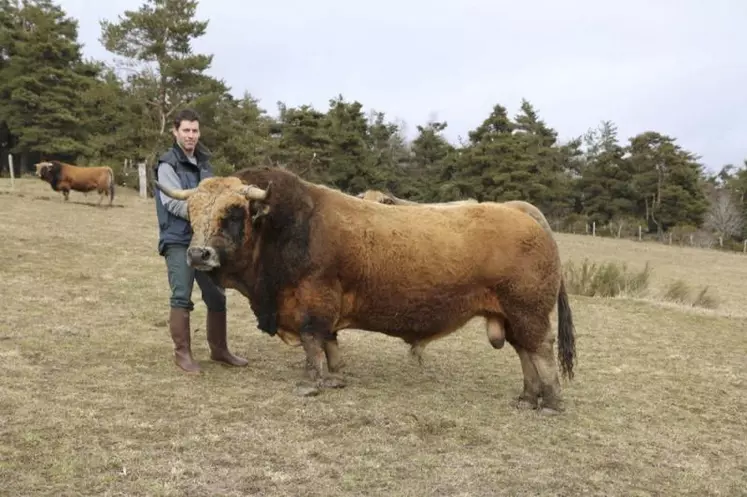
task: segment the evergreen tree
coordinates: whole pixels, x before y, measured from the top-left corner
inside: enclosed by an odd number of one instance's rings
[[[200,129],[209,136],[205,143],[210,143],[211,109],[227,96],[228,89],[224,83],[206,74],[212,63],[212,55],[193,54],[192,41],[204,35],[209,22],[195,20],[197,0],[147,0],[137,11],[128,10],[118,17],[117,22],[101,21],[102,36],[101,41],[109,52],[126,59],[126,63],[133,71],[128,77],[128,87],[144,108],[140,112],[141,119],[138,124],[148,129],[147,138],[140,152],[149,156],[170,143],[169,120],[174,113],[185,106],[194,107],[205,116]]]
[[[67,16],[63,10],[49,0],[28,0],[18,8],[6,1],[2,7],[0,41],[3,47],[0,65],[0,113],[3,117],[7,143],[12,143],[12,150],[21,155],[21,169],[28,170],[31,162],[43,157],[53,157],[63,160],[73,161],[80,155],[92,152],[87,142],[85,121],[87,116],[83,95],[89,90],[99,69],[96,65],[82,60],[81,47],[77,40],[77,21]]]

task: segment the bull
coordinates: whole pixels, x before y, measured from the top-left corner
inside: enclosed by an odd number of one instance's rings
[[[44,161],[36,164],[36,175],[43,181],[49,183],[54,191],[62,192],[65,201],[68,201],[70,190],[86,193],[95,190],[99,193],[99,207],[104,199],[109,194],[109,206],[112,206],[115,190],[115,178],[112,168],[106,166],[94,167],[82,167],[56,161]]]
[[[172,190],[155,182],[155,186],[172,198],[186,200],[194,234],[187,252],[188,263],[226,288],[234,288],[247,298],[262,332],[296,337],[304,349],[309,377],[321,388],[343,387],[346,381],[339,373],[342,362],[336,334],[345,327],[377,332],[402,339],[412,347],[420,347],[453,333],[475,317],[486,318],[488,336],[504,336],[518,354],[525,382],[517,405],[554,413],[563,411],[550,317],[557,304],[558,316],[558,357],[562,374],[572,380],[575,351],[573,321],[566,291],[562,283],[559,253],[553,237],[527,214],[497,203],[456,205],[441,210],[422,205],[399,209],[363,200],[323,185],[311,183],[280,167],[263,167],[243,169],[227,177],[206,178],[193,190]]]

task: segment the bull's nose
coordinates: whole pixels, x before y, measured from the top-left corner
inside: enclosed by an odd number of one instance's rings
[[[217,265],[217,255],[214,249],[210,247],[189,247],[187,250],[187,259],[190,265],[196,267],[209,266],[213,266]]]

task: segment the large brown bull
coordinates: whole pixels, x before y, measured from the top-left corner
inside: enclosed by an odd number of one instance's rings
[[[519,404],[542,408],[552,412],[560,410],[560,385],[553,352],[554,337],[549,316],[558,305],[558,354],[564,375],[573,378],[574,330],[567,295],[561,284],[561,264],[554,238],[528,215],[496,203],[462,205],[441,209],[419,206],[399,209],[359,199],[328,187],[310,183],[283,169],[262,167],[242,170],[229,177],[207,178],[196,189],[173,191],[156,184],[167,196],[187,200],[193,238],[187,253],[189,265],[206,273],[227,288],[234,288],[248,298],[260,329],[272,335],[279,331],[299,337],[305,351],[309,374],[323,387],[345,386],[338,372],[341,363],[336,333],[346,328],[374,331],[401,338],[412,346],[421,346],[456,331],[474,317],[486,317],[489,337],[496,328],[517,351],[525,378]]]
[[[100,194],[98,205],[100,205],[108,193],[110,206],[112,205],[115,191],[115,180],[113,170],[109,167],[104,166],[98,167],[82,167],[55,161],[36,163],[36,174],[44,181],[48,182],[53,190],[62,192],[65,201],[69,200],[69,192],[72,190],[85,193],[95,190]]]

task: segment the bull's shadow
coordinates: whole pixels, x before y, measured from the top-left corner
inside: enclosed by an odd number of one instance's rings
[[[126,206],[119,204],[114,204],[110,206],[105,200],[100,206],[95,202],[90,202],[69,200],[66,202],[60,198],[60,203],[64,203],[84,206],[104,209],[115,208],[123,208]],[[43,195],[39,195],[32,197],[33,200],[50,201],[57,201],[58,199],[49,196]]]

